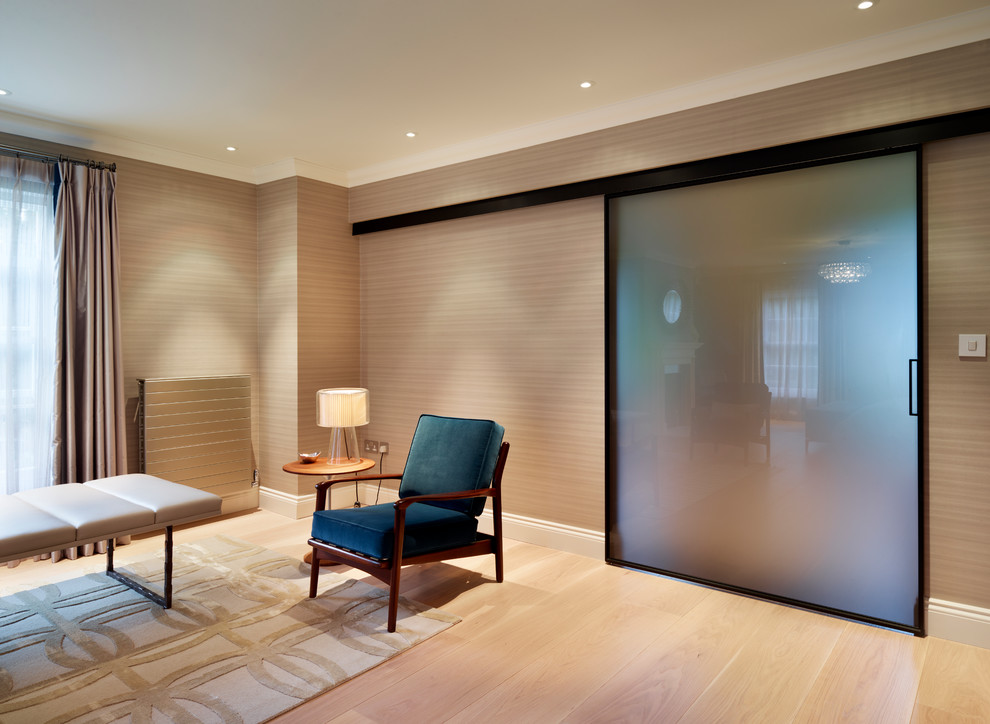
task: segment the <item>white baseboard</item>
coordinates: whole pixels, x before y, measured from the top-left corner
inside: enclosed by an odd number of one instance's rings
[[[927,635],[990,649],[990,609],[937,599],[929,599],[927,607]]]
[[[595,531],[513,514],[503,514],[503,534],[507,538],[593,558],[604,560],[605,545],[603,532]],[[259,505],[262,509],[295,519],[300,519],[311,515],[315,506],[315,494],[295,495],[261,486],[259,494]],[[379,492],[376,484],[362,483],[358,497],[364,505],[379,502],[393,502],[397,497],[396,491],[384,489]],[[332,490],[331,506],[335,508],[347,507],[354,502],[354,489],[350,486],[342,486]],[[479,521],[479,530],[491,534],[493,525],[491,511],[485,510]]]
[[[315,508],[316,496],[314,492],[302,495],[295,495],[262,486],[259,491],[259,507],[264,510],[276,513],[289,518],[299,519],[311,516]],[[355,495],[353,486],[342,486],[331,490],[331,507],[336,508],[347,507],[353,504]],[[363,490],[360,500],[367,502]]]
[[[603,560],[605,555],[605,546],[604,533],[529,517],[503,513],[503,536],[518,541]],[[491,511],[487,508],[479,519],[479,530],[488,534],[493,533],[493,520]],[[392,502],[398,497],[395,490],[382,490],[378,502]],[[368,485],[366,492],[370,495],[367,502],[374,502],[377,486]]]
[[[604,533],[523,516],[503,513],[503,536],[519,541],[601,560],[605,558],[605,546]],[[492,514],[486,509],[479,521],[479,530],[491,534],[493,525]]]

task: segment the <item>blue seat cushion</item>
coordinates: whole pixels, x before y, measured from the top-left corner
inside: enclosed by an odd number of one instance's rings
[[[318,511],[313,514],[312,537],[325,542],[381,560],[392,559],[394,539],[394,507],[391,503],[362,507]],[[469,514],[431,505],[416,503],[407,508],[403,546],[403,558],[470,544],[476,539],[477,519]]]

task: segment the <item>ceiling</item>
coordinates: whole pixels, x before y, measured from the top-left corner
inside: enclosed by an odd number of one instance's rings
[[[701,3],[665,0],[169,0],[162,2],[121,0],[0,0],[0,90],[0,131],[256,182],[297,174],[350,186],[535,144],[758,91],[990,37],[990,2],[983,0],[878,0],[870,10],[857,10],[855,0],[711,0]]]

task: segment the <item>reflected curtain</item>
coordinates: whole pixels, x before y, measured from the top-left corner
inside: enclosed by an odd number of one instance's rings
[[[817,402],[818,392],[819,330],[818,291],[814,280],[793,277],[777,279],[765,286],[763,297],[763,328],[765,380],[772,394],[771,414],[775,419],[790,420],[803,420],[806,406]]]
[[[8,494],[49,485],[53,482],[53,418],[58,298],[58,250],[54,236],[53,193],[54,168],[47,163],[0,155],[0,492]]]
[[[741,308],[743,316],[742,338],[743,368],[742,381],[750,383],[765,383],[765,371],[763,333],[763,292],[761,283],[755,281],[746,283],[743,289],[743,297],[741,301]]]
[[[119,314],[119,282],[118,223],[116,197],[116,172],[60,160],[58,167],[61,180],[55,212],[55,231],[63,250],[58,346],[58,370],[56,402],[56,462],[55,479],[56,483],[81,482],[127,472],[125,413]]]

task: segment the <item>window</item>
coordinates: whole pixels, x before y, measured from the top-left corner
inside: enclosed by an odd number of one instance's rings
[[[773,417],[780,419],[803,419],[803,409],[808,402],[814,403],[818,396],[819,324],[818,296],[816,283],[795,279],[770,283],[763,290],[763,350],[765,382],[771,391],[773,403]]]
[[[57,255],[55,247],[52,170],[49,164],[0,156],[0,490],[9,493],[52,484],[53,414],[54,409],[57,308]]]

